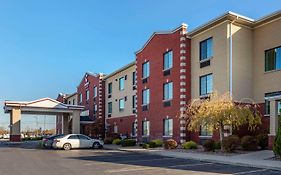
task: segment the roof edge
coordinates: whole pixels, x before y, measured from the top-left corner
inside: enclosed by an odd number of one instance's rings
[[[104,81],[105,80],[123,71],[124,70],[129,69],[127,68],[131,67],[136,64],[136,61],[134,61],[122,67],[111,73],[104,77]]]

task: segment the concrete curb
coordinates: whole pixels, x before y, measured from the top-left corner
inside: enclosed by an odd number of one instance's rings
[[[153,155],[159,155],[163,156],[176,158],[189,159],[201,161],[205,161],[213,163],[217,163],[230,165],[239,166],[247,167],[258,168],[266,169],[275,170],[281,171],[281,167],[270,166],[264,165],[251,164],[247,163],[225,161],[209,159],[207,158],[196,158],[192,157],[178,156],[166,154],[160,154],[162,153],[157,150],[153,150],[139,149],[135,149],[117,148],[106,148],[112,150],[116,149],[120,151],[132,152],[139,153],[147,153]]]

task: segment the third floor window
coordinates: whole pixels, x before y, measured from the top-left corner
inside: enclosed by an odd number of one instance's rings
[[[97,86],[95,86],[94,89],[94,97],[97,97]]]
[[[173,83],[171,82],[167,83],[165,83],[163,87],[164,88],[163,99],[166,100],[171,100],[173,97]]]
[[[214,39],[211,38],[207,39],[203,41],[200,42],[200,61],[206,60],[209,59],[213,56],[213,40]]]
[[[108,85],[108,94],[111,94],[112,92],[112,85],[111,81]]]
[[[125,85],[125,78],[123,77],[121,78],[119,78],[119,90],[124,90],[124,85],[125,87],[124,83]]]
[[[279,48],[276,48],[265,51],[265,71],[269,71],[281,69],[281,47],[277,47]]]
[[[208,75],[201,76],[200,79],[200,95],[205,95],[209,94],[213,92],[213,76],[212,74],[208,74]]]
[[[169,51],[165,53],[164,56],[164,70],[171,69],[173,65],[173,51]]]
[[[150,74],[150,69],[149,71],[150,67],[149,62],[147,62],[143,64],[142,67],[142,78],[148,78]]]
[[[146,89],[142,91],[142,104],[144,105],[148,105],[150,102],[150,93],[149,89]]]

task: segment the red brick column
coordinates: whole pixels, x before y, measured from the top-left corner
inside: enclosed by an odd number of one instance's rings
[[[271,135],[269,135],[268,144],[268,149],[272,149],[271,150],[273,149],[273,145],[275,140],[275,136]]]
[[[10,141],[13,142],[20,142],[21,140],[21,135],[10,135]]]

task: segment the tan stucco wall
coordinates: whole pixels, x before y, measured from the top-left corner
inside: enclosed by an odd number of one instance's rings
[[[265,60],[264,62],[265,56],[265,50],[266,50],[279,46],[281,46],[281,19],[279,19],[275,21],[254,29],[254,63],[253,61],[254,69],[254,81],[253,86],[254,98],[256,102],[264,102],[264,93],[268,92],[281,91],[281,70],[277,71],[269,72],[265,73],[264,68]]]
[[[229,45],[227,37],[227,28],[228,22],[226,21],[191,38],[191,98],[199,98],[199,77],[206,74],[213,73],[213,90],[214,90],[221,94],[227,92],[229,89],[229,76],[228,71],[229,64],[228,59]],[[199,57],[200,55],[199,50],[200,42],[210,37],[213,37],[213,57],[211,60],[211,65],[200,69],[200,61]]]
[[[234,23],[234,24],[231,25],[232,31],[232,40],[233,69],[233,82],[232,80],[233,88],[233,96],[234,100],[244,102],[248,102],[253,100],[253,91],[252,89],[253,77],[253,34],[252,29]],[[230,23],[229,25],[229,31],[230,29]]]
[[[111,118],[116,117],[128,116],[133,114],[132,101],[133,95],[136,95],[136,90],[133,90],[133,74],[136,70],[136,67],[137,66],[133,65],[122,71],[112,76],[107,78],[105,81],[105,94],[106,94],[105,98],[106,110],[105,108],[106,114],[106,119],[108,116],[108,103],[112,101],[112,109]],[[127,101],[125,101],[125,107],[124,111],[120,112],[119,109],[119,99],[121,99],[125,97],[126,95],[127,97]],[[123,77],[127,74],[127,80],[125,80],[124,90],[120,91],[119,88],[119,78]],[[111,98],[108,98],[108,85],[111,81],[112,83],[112,89]]]

